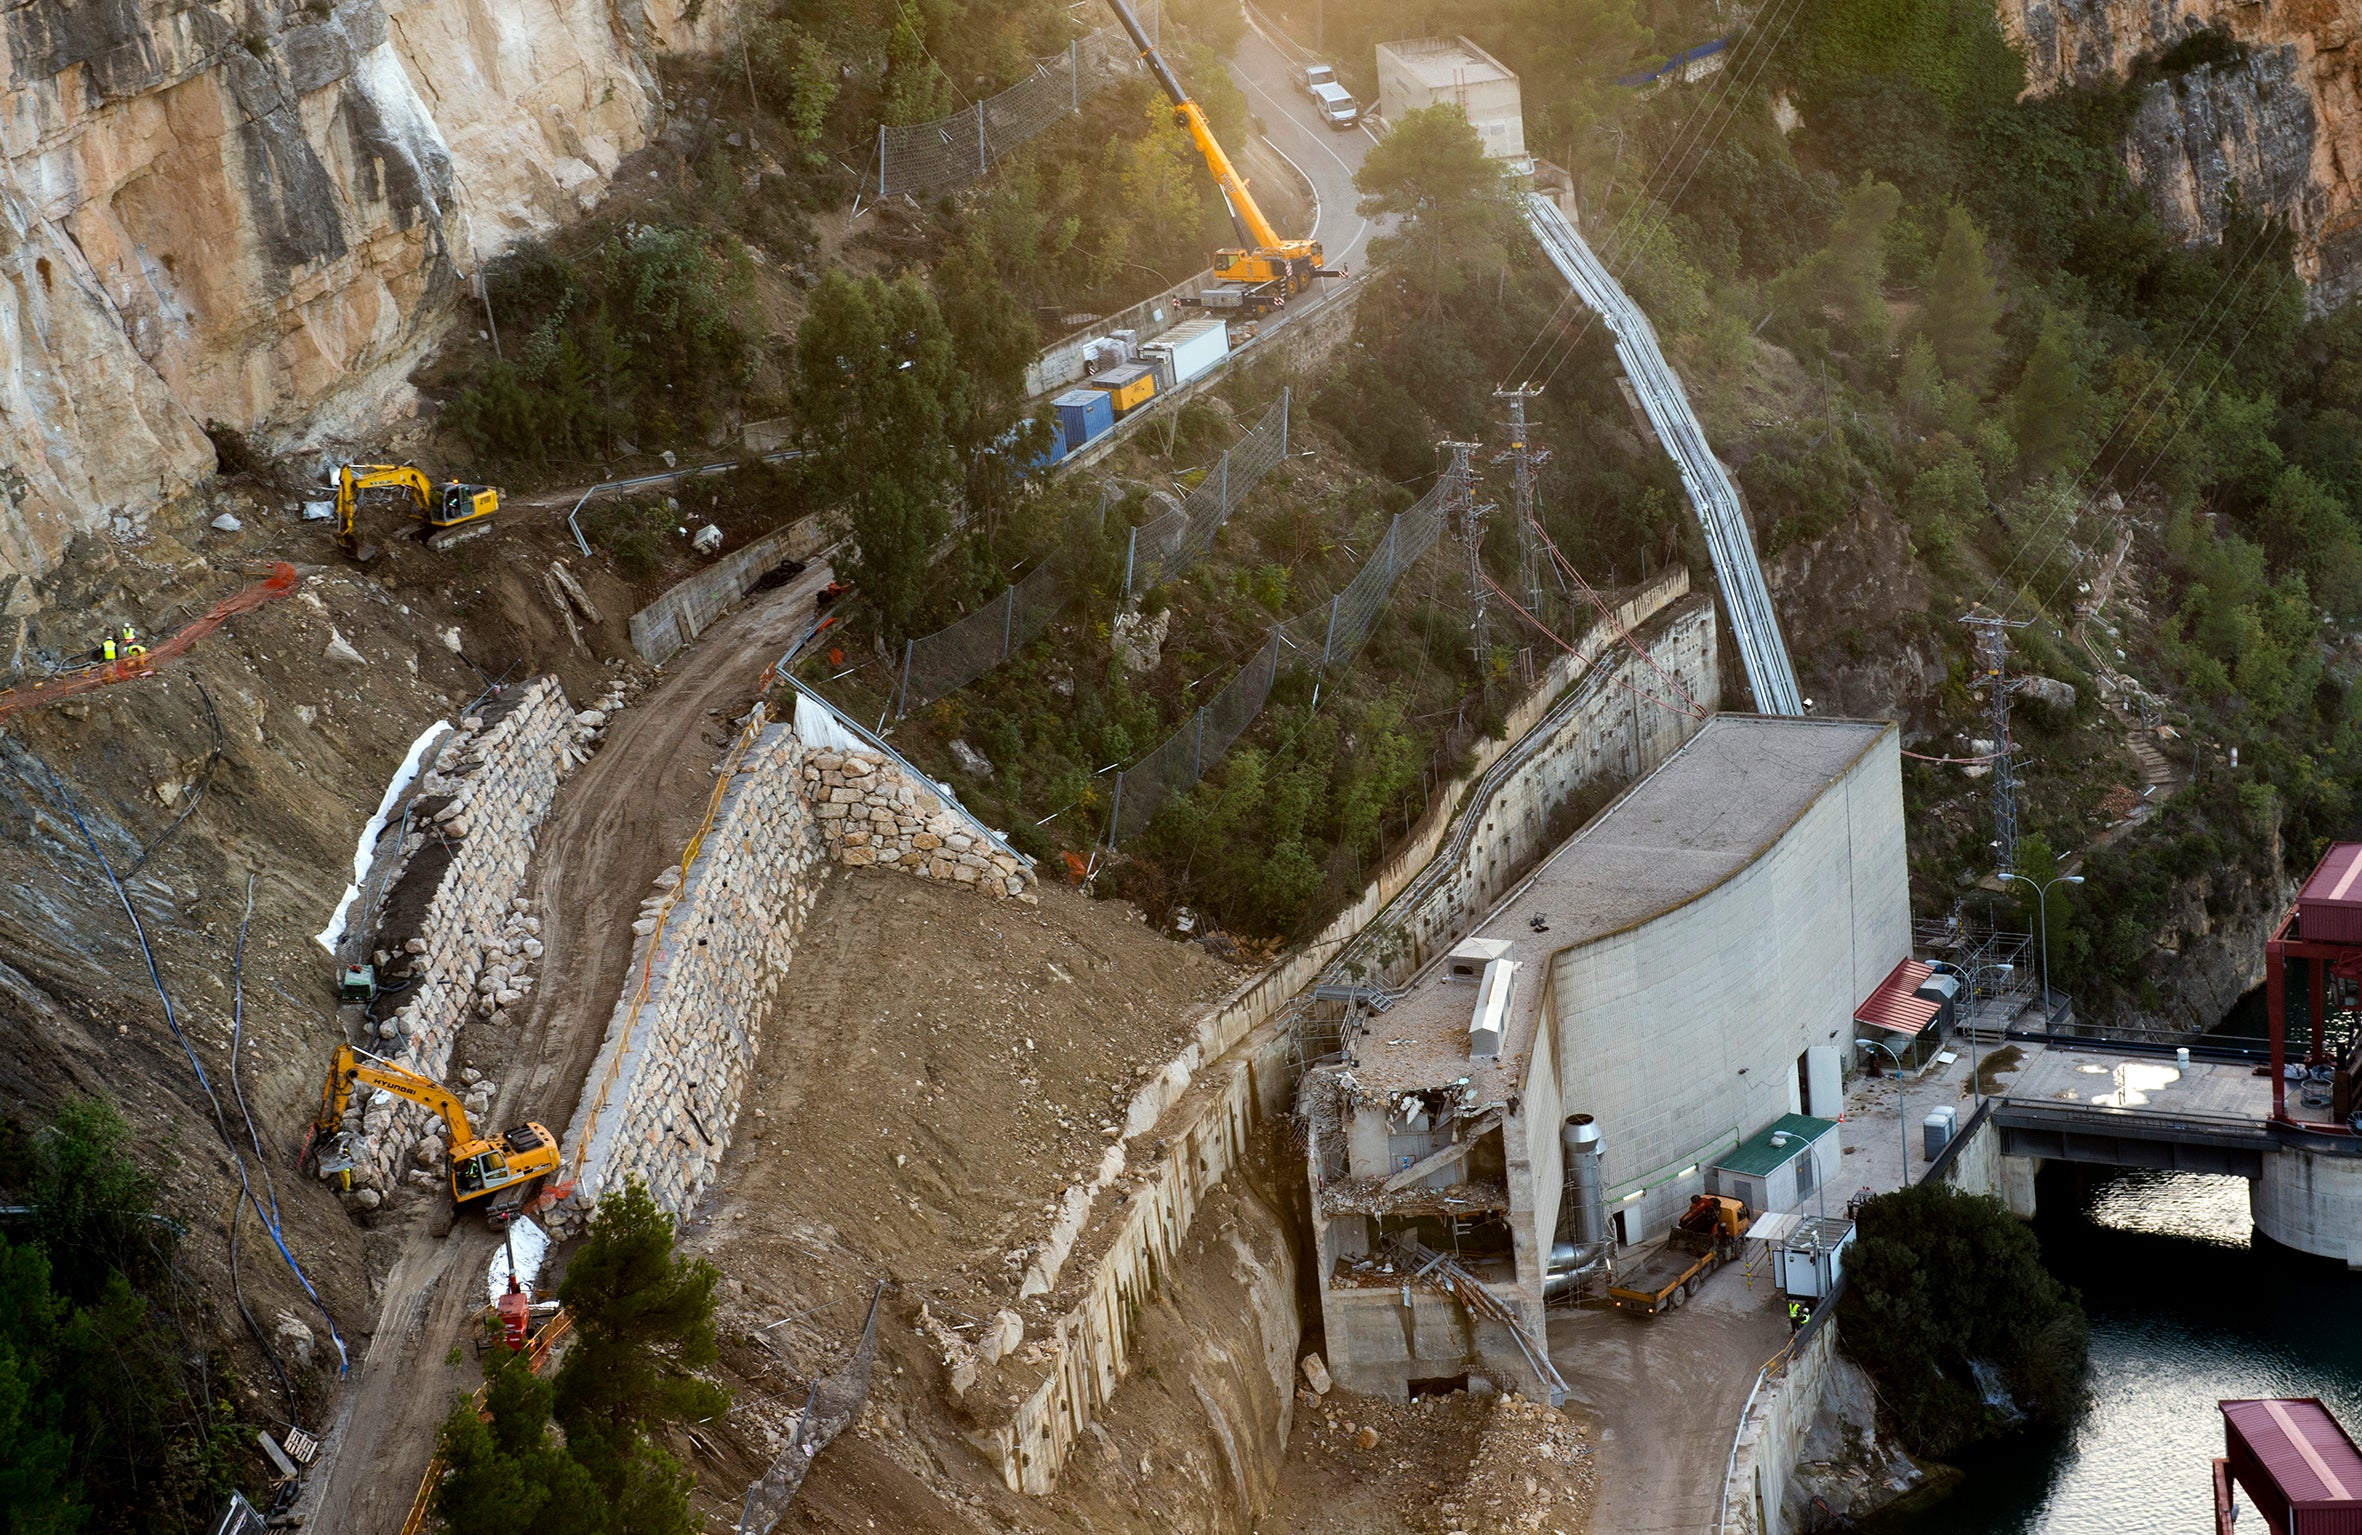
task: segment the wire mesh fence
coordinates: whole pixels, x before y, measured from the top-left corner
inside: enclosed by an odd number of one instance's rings
[[[1042,632],[1073,595],[1075,585],[1064,562],[1053,557],[997,598],[936,633],[907,641],[896,693],[895,718],[900,718],[974,681],[1015,654]],[[1285,389],[1253,429],[1223,457],[1177,511],[1135,530],[1132,551],[1127,560],[1127,599],[1135,560],[1141,559],[1141,535],[1155,530],[1150,558],[1158,580],[1184,571],[1211,543],[1214,533],[1267,472],[1285,456],[1289,395]]]
[[[1350,663],[1366,641],[1397,579],[1438,542],[1465,487],[1456,469],[1446,473],[1419,503],[1394,518],[1384,539],[1352,581],[1328,603],[1272,627],[1263,646],[1228,684],[1169,738],[1117,775],[1113,788],[1108,841],[1110,848],[1143,830],[1172,798],[1196,785],[1258,717],[1279,677],[1291,668],[1309,668],[1317,678]]]
[[[1179,508],[1134,529],[1127,552],[1124,593],[1126,600],[1188,569],[1211,545],[1216,533],[1245,494],[1286,455],[1289,393],[1285,388],[1254,430],[1222,457]]]
[[[1109,25],[1074,41],[1064,55],[1040,62],[1032,76],[954,115],[919,124],[879,127],[878,171],[879,195],[930,196],[962,187],[988,174],[993,166],[1064,117],[1079,110],[1085,97],[1142,69],[1136,52],[1120,26]],[[1158,38],[1159,5],[1150,0],[1136,9],[1152,41]]]

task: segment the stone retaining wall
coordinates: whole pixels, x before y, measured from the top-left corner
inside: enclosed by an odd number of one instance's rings
[[[818,827],[832,857],[849,867],[878,866],[933,879],[969,884],[995,899],[1013,897],[1032,905],[1039,901],[1028,889],[1033,870],[1011,853],[975,833],[974,825],[947,805],[944,795],[931,783],[908,772],[881,753],[859,750],[817,750],[806,756],[802,771],[806,792],[814,803]]]
[[[717,771],[722,780],[711,819],[680,870],[668,870],[643,911],[628,979],[580,1104],[562,1140],[571,1194],[549,1212],[548,1224],[559,1236],[579,1227],[602,1190],[639,1176],[663,1209],[684,1216],[701,1194],[726,1149],[767,1016],[825,872],[823,843],[805,793],[805,752],[791,727],[767,722],[760,705]]]
[[[394,1061],[439,1081],[445,1079],[460,1031],[474,1017],[497,1021],[533,987],[528,969],[539,954],[538,924],[521,899],[538,828],[565,776],[588,756],[604,714],[572,709],[557,678],[544,675],[508,692],[493,707],[463,720],[421,775],[385,890],[399,894],[411,863],[431,846],[451,853],[414,933],[378,931],[380,985],[409,981],[399,1005],[381,1014],[373,1047]],[[358,1128],[356,1183],[381,1187],[424,1142],[434,1157],[442,1150],[442,1128],[429,1111],[374,1092],[362,1092],[347,1127]],[[488,1092],[468,1096],[471,1115],[489,1110]]]

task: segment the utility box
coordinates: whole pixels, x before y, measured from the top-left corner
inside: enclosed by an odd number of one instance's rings
[[[1513,162],[1526,162],[1519,78],[1466,37],[1417,39],[1380,44],[1376,49],[1379,112],[1389,125],[1397,124],[1407,112],[1447,103],[1459,105],[1476,131],[1488,158]]]
[[[1057,423],[1067,452],[1078,450],[1111,429],[1115,418],[1113,402],[1106,392],[1097,388],[1078,388],[1056,397],[1052,403]]]
[[[1836,1173],[1841,1153],[1837,1122],[1792,1113],[1781,1117],[1709,1166],[1706,1176],[1707,1192],[1736,1199],[1753,1212],[1791,1211],[1809,1198]]]
[[[1832,1292],[1843,1271],[1846,1252],[1855,1238],[1855,1223],[1842,1217],[1801,1216],[1782,1235],[1775,1248],[1777,1281],[1780,1291],[1792,1299],[1826,1299]]]
[[[1952,1105],[1944,1105],[1930,1112],[1923,1121],[1923,1154],[1931,1160],[1940,1154],[1949,1144],[1957,1129],[1957,1111]]]
[[[1119,418],[1147,403],[1156,393],[1156,381],[1152,369],[1137,363],[1131,363],[1109,370],[1089,380],[1089,388],[1103,392],[1110,403],[1114,416]]]
[[[1169,389],[1192,381],[1217,367],[1228,355],[1228,323],[1219,316],[1209,315],[1175,325],[1141,348],[1144,360],[1164,359],[1170,374],[1170,382],[1160,382],[1160,388]]]

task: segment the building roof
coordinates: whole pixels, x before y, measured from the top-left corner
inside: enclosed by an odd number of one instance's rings
[[[1516,75],[1475,44],[1464,37],[1409,39],[1377,45],[1380,52],[1393,55],[1408,75],[1422,87],[1432,91],[1448,91],[1455,87],[1502,81],[1515,81]]]
[[[1744,1175],[1763,1177],[1803,1153],[1812,1143],[1836,1128],[1836,1122],[1798,1114],[1786,1114],[1712,1163],[1714,1167]],[[1774,1134],[1787,1136],[1786,1145],[1774,1146]]]
[[[1853,1017],[1857,1023],[1914,1036],[1941,1012],[1942,1003],[1917,994],[1935,973],[1929,964],[1905,957],[1856,1008]]]
[[[1501,1103],[1518,1090],[1530,1052],[1550,956],[1642,925],[1713,891],[1765,854],[1824,792],[1896,727],[1888,722],[1721,714],[1545,859],[1533,874],[1496,904],[1470,937],[1507,940],[1521,965],[1499,1056],[1471,1059],[1467,1036],[1478,988],[1449,982],[1441,954],[1420,970],[1397,1005],[1373,1017],[1353,1050],[1352,1078],[1371,1094],[1436,1087],[1467,1079],[1474,1104]]]
[[[2307,1505],[2362,1503],[2362,1455],[2340,1425],[2317,1398],[2298,1399],[2226,1400],[2218,1403],[2229,1431],[2245,1444],[2286,1502]]]

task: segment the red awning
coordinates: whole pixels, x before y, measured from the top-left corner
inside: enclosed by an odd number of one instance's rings
[[[1910,1036],[1920,1032],[1940,1012],[1940,1003],[1916,996],[1917,989],[1935,973],[1930,965],[1906,957],[1859,1005],[1853,1015],[1855,1022]]]

